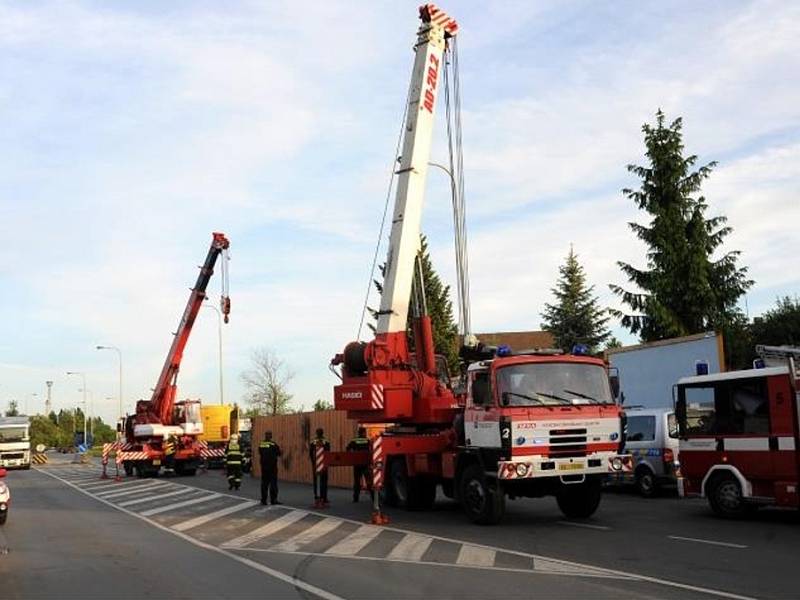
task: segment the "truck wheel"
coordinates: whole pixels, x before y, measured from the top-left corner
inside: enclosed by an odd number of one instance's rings
[[[481,466],[476,463],[467,467],[462,474],[460,482],[460,501],[469,519],[478,524],[497,524],[502,518],[505,511],[505,498],[502,490],[490,484]]]
[[[7,519],[8,513],[8,512],[4,512],[0,514],[0,525],[6,524],[5,523]]]
[[[405,508],[409,507],[410,490],[409,487],[409,478],[407,474],[407,468],[405,460],[402,456],[392,460],[389,471],[390,487],[393,492],[395,500],[395,506],[399,506]]]
[[[741,487],[739,483],[734,477],[727,475],[722,475],[710,481],[707,487],[707,495],[710,506],[714,513],[722,517],[731,519],[740,518],[747,514],[748,508],[744,500]]]
[[[602,490],[602,483],[600,477],[587,477],[583,483],[577,484],[562,484],[560,490],[556,496],[557,502],[560,509],[565,516],[569,518],[587,518],[595,513],[600,503]]]
[[[658,487],[656,479],[652,471],[646,467],[640,467],[635,474],[635,483],[637,490],[642,497],[651,498],[655,496],[658,491]]]
[[[134,472],[134,468],[132,463],[131,463],[127,461],[123,463],[123,468],[125,473],[128,477],[132,476]]]

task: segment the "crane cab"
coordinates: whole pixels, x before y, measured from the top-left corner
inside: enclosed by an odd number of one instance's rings
[[[201,407],[201,402],[198,400],[187,400],[175,403],[173,418],[173,423],[182,429],[183,434],[188,435],[201,435],[203,432],[203,421]]]

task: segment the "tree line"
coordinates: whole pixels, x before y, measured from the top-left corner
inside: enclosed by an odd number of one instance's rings
[[[84,414],[81,408],[75,409],[62,409],[58,413],[52,412],[48,415],[41,414],[30,416],[30,428],[31,448],[41,444],[49,448],[66,449],[72,449],[76,441],[84,439],[83,435],[84,425]],[[115,441],[117,432],[99,417],[94,417],[86,422],[89,428],[90,438],[94,446]],[[14,400],[10,400],[4,416],[19,416],[18,403]]]
[[[556,346],[568,351],[579,344],[595,355],[622,344],[611,335],[609,324],[613,319],[644,343],[710,331],[722,332],[728,369],[748,368],[755,357],[755,344],[800,345],[800,299],[787,296],[776,299],[776,306],[751,320],[739,307],[740,300],[755,283],[748,275],[748,267],[740,265],[740,251],[722,249],[732,229],[724,215],[709,216],[709,203],[701,193],[703,182],[710,177],[717,162],[697,166],[698,156],[685,153],[681,118],[668,122],[663,111],[657,110],[654,124],[645,123],[642,127],[646,164],[626,166],[628,171],[639,179],[639,187],[622,189],[623,195],[635,204],[645,221],[628,223],[630,230],[647,248],[642,266],[619,261],[617,265],[630,287],[610,282],[609,289],[621,302],[623,309],[602,307],[571,244],[552,291],[553,302],[544,304],[541,327],[553,335]],[[433,268],[426,238],[422,236],[419,256],[425,299],[432,320],[435,352],[445,356],[452,372],[457,372],[460,340],[454,319],[450,290]],[[254,414],[277,414],[287,412],[291,398],[286,389],[294,374],[268,348],[254,351],[252,369],[242,374]],[[332,408],[330,404],[319,399],[314,408]],[[378,292],[382,293],[382,280],[373,281]],[[409,334],[409,345],[413,348],[413,336]]]

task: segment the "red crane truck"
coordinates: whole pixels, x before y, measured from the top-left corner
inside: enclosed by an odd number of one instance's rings
[[[682,378],[677,385],[676,413],[679,427],[680,475],[677,483],[681,497],[706,497],[714,513],[724,517],[741,517],[759,506],[772,505],[782,507],[800,508],[800,425],[800,374],[795,366],[800,359],[800,348],[759,346],[757,350],[761,357],[758,368]]]
[[[223,283],[221,309],[227,324],[230,311],[227,269],[229,242],[224,233],[214,233],[210,247],[195,284],[191,292],[176,333],[150,400],[139,400],[136,405],[136,413],[125,418],[124,431],[125,439],[118,455],[128,476],[134,473],[140,477],[157,475],[162,467],[171,468],[177,475],[194,475],[201,460],[202,443],[198,438],[204,429],[199,400],[175,401],[177,389],[176,382],[184,351],[195,321],[206,295],[206,290],[218,258],[223,254],[221,266]]]
[[[420,7],[421,24],[418,34],[397,183],[397,190],[380,307],[374,339],[368,343],[354,341],[332,359],[332,368],[342,379],[334,391],[335,408],[363,423],[392,423],[372,440],[370,452],[329,452],[319,464],[326,467],[370,463],[375,490],[373,523],[387,523],[380,501],[416,510],[432,506],[439,484],[446,495],[458,499],[470,519],[478,523],[497,523],[504,514],[505,498],[555,496],[563,512],[570,517],[588,517],[599,507],[602,480],[607,474],[631,469],[631,457],[623,455],[624,414],[614,400],[607,367],[600,359],[551,351],[535,351],[519,354],[472,345],[461,353],[471,361],[462,377],[467,389],[457,394],[434,351],[431,322],[425,308],[421,271],[417,266],[423,198],[430,153],[435,106],[443,69],[457,60],[445,60],[445,53],[459,29],[455,21],[431,3]],[[413,326],[414,352],[409,349],[406,327],[413,284]],[[463,227],[463,215],[456,215],[456,231]],[[464,340],[473,340],[465,325]]]

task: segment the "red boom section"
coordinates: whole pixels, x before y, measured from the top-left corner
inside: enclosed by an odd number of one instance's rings
[[[200,270],[197,281],[192,289],[186,306],[150,401],[138,401],[137,406],[137,423],[152,423],[171,424],[176,392],[176,382],[184,351],[195,321],[206,295],[206,290],[214,269],[216,261],[220,254],[229,248],[229,241],[224,234],[215,232],[205,261]],[[226,295],[222,297],[222,309],[226,322],[230,311],[230,302]]]

